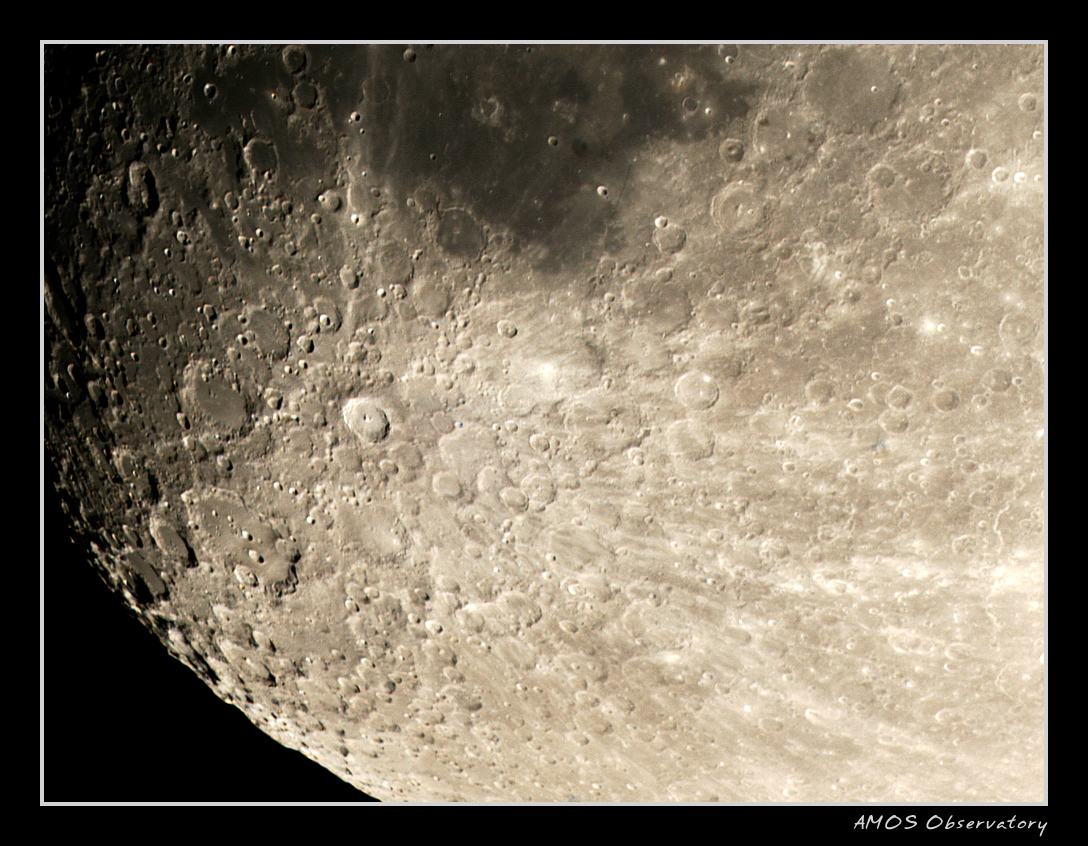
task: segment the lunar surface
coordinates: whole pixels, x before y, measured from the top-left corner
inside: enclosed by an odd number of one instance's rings
[[[1044,800],[1045,634],[1045,45],[232,45],[44,47],[45,185],[43,304],[45,464],[64,516],[47,534],[64,534],[173,655],[263,731],[381,801],[1031,802]]]

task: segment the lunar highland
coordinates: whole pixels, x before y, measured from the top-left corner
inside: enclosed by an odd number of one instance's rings
[[[45,45],[44,455],[65,516],[56,526],[175,656],[271,737],[381,801],[1039,802],[1045,800],[1045,249],[1044,45],[221,45]]]

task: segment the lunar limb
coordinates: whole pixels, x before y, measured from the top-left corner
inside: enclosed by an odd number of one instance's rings
[[[1042,802],[1044,796],[1045,589],[1045,45],[45,45],[44,449],[71,534],[94,566],[173,654],[266,733],[382,801]]]

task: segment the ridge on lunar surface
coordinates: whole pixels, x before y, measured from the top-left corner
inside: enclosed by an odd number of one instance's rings
[[[67,536],[168,651],[266,734],[382,801],[1044,802],[1045,577],[1044,47],[1040,45],[739,45],[335,45],[45,46],[44,450]]]

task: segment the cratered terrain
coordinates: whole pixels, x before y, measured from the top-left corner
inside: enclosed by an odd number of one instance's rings
[[[175,657],[264,732],[382,801],[1028,802],[1045,800],[1044,45],[46,45],[44,47],[45,189],[43,308],[45,480],[60,507],[46,524],[45,569],[55,579],[73,565],[98,574]],[[103,662],[141,672],[124,653],[96,653],[93,634],[47,656],[46,670]],[[132,750],[155,739],[128,737],[119,714],[118,743]]]

